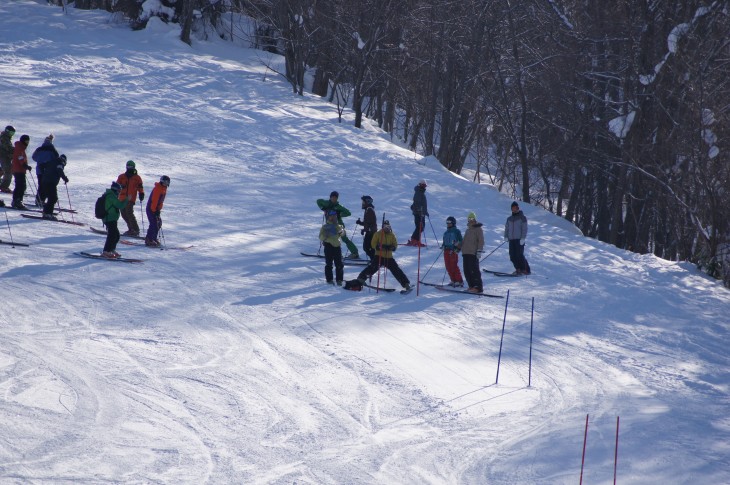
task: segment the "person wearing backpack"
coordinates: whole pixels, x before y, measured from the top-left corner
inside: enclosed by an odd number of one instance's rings
[[[120,199],[126,196],[127,204],[121,211],[121,216],[127,225],[128,229],[123,235],[136,237],[139,236],[140,230],[134,212],[134,207],[138,193],[140,202],[144,200],[144,191],[142,179],[137,173],[135,162],[131,160],[126,162],[126,171],[118,176],[117,182],[123,187],[120,193]]]
[[[43,218],[49,220],[57,220],[53,213],[54,207],[58,201],[57,186],[62,178],[66,184],[70,181],[64,172],[67,161],[66,155],[62,154],[53,161],[47,162],[44,171],[42,182],[39,186],[39,193],[41,193],[41,188],[44,197],[41,201],[43,205]]]
[[[110,259],[116,259],[122,256],[116,251],[116,247],[120,238],[120,234],[118,228],[118,220],[120,216],[120,211],[126,204],[126,198],[118,198],[122,188],[117,182],[112,182],[111,187],[107,189],[104,195],[104,208],[105,214],[102,220],[107,229],[107,235],[103,251],[100,256]]]
[[[167,175],[163,175],[158,183],[156,182],[147,203],[146,209],[149,225],[145,240],[145,245],[149,247],[160,247],[160,242],[158,239],[158,234],[162,224],[161,216],[161,212],[168,188],[170,183],[170,179]]]
[[[325,276],[327,284],[333,284],[333,262],[335,267],[335,276],[337,285],[342,287],[344,276],[344,267],[342,258],[341,239],[345,232],[344,227],[338,224],[337,218],[338,214],[336,210],[329,210],[326,215],[326,223],[320,228],[319,238],[322,242],[324,247],[325,263]]]
[[[350,211],[339,203],[339,193],[336,191],[331,191],[329,199],[317,199],[316,202],[317,206],[326,214],[329,210],[335,210],[338,215],[337,219],[340,226],[346,227],[342,219],[351,215]],[[344,233],[341,239],[347,247],[350,254],[349,259],[359,259],[359,253],[357,248],[349,238]]]
[[[49,134],[44,140],[41,146],[37,147],[31,157],[36,163],[35,169],[38,183],[38,192],[36,195],[36,205],[40,207],[43,205],[43,201],[47,198],[43,188],[43,177],[44,171],[48,164],[57,160],[59,156],[59,154],[53,143],[54,139],[54,134]]]

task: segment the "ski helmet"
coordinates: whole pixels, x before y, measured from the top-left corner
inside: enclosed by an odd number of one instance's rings
[[[363,195],[361,198],[363,202],[364,202],[367,204],[372,204],[373,202],[373,198],[367,195]]]
[[[132,160],[128,160],[126,163],[126,168],[129,169],[135,169],[136,167],[135,162]]]
[[[12,125],[7,125],[9,126],[6,126],[4,131],[8,132],[10,134],[14,134],[16,130],[15,129]]]
[[[446,224],[455,226],[456,224],[456,220],[453,216],[449,216],[446,220]]]
[[[160,178],[160,182],[163,186],[168,187],[169,187],[170,183],[170,177],[164,175]]]
[[[111,183],[111,190],[118,194],[122,189],[122,186],[118,183],[116,181]]]
[[[336,191],[332,191],[330,194],[330,198],[335,197],[339,198],[339,193]]]
[[[30,140],[30,139],[29,135],[25,134],[20,137],[20,141],[24,143],[29,144]]]

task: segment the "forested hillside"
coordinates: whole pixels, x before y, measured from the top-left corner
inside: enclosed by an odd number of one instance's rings
[[[153,15],[182,23],[181,37],[217,35],[284,55],[286,71],[282,72],[298,95],[308,90],[355,111],[355,126],[361,126],[363,116],[375,119],[381,127],[422,155],[435,155],[447,169],[495,184],[500,190],[545,208],[576,224],[586,235],[638,253],[651,253],[670,260],[690,260],[730,285],[730,166],[727,147],[730,89],[729,2],[697,0],[666,2],[647,0],[600,1],[552,0],[229,0],[141,1],[79,0],[77,8],[106,8],[123,13],[136,28]]]

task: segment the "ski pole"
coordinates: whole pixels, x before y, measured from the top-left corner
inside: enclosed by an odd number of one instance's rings
[[[36,202],[36,205],[38,205],[39,199],[37,195],[37,189],[35,181],[35,177],[33,175],[32,171],[29,173],[31,174],[30,178],[32,182],[32,187],[35,193],[34,192],[33,196]],[[26,176],[26,182],[27,180],[27,173]],[[21,202],[22,204],[22,199]]]
[[[162,244],[163,248],[166,247],[166,239],[164,235],[164,233],[161,226],[160,226],[159,230],[160,236],[162,239]]]
[[[69,208],[71,216],[71,219],[74,223],[75,221],[73,214],[73,210],[71,202],[70,195],[68,188],[67,183],[64,184],[66,189],[68,201],[69,203]],[[59,210],[60,208],[60,203],[59,205]]]
[[[485,260],[498,249],[506,243],[508,241],[504,241],[483,258],[478,262],[482,263]]]
[[[11,244],[14,249],[14,246],[15,248],[13,239],[12,234],[10,227],[9,220],[7,214],[7,208],[4,212],[9,233]]]
[[[440,245],[441,244],[438,239],[435,229],[431,220],[430,221],[430,216],[427,216],[428,218],[429,223],[432,229],[432,231],[434,235],[434,237],[438,245]]]
[[[140,200],[140,208],[141,218],[140,216],[142,223],[142,232],[145,232],[144,225],[144,212],[142,208],[142,204]]]
[[[431,270],[443,253],[444,251],[442,248],[440,252],[438,255],[425,274],[424,272],[423,278],[425,279],[425,278]]]
[[[384,232],[383,224],[385,220],[385,213],[383,213],[381,223],[381,227],[379,239],[378,243],[376,247],[378,247],[378,272],[377,283],[376,285],[379,291],[380,271],[381,271],[382,257],[382,244]],[[385,283],[385,276],[384,278],[384,285]]]

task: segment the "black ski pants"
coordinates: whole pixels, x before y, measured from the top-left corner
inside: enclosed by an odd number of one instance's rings
[[[480,291],[483,291],[483,284],[479,266],[479,261],[477,255],[463,254],[462,253],[464,274],[466,280],[469,288],[476,288]]]
[[[45,203],[43,198],[40,203],[43,203],[43,214],[53,214],[53,210],[58,200],[57,186],[55,185],[43,184],[45,185],[39,186],[39,195],[41,192],[41,186],[43,189],[42,193],[45,198]]]
[[[359,274],[358,279],[361,280],[365,280],[378,272],[379,268],[384,266],[390,271],[402,287],[406,288],[410,284],[409,280],[400,268],[394,258],[385,258],[375,255],[368,266]]]
[[[363,248],[364,252],[365,252],[370,260],[371,261],[374,259],[376,251],[371,245],[374,232],[364,232]]]
[[[104,247],[104,252],[110,252],[115,251],[120,238],[120,234],[118,229],[118,225],[117,221],[110,221],[105,223],[107,230],[107,236],[106,241]]]
[[[342,282],[344,277],[344,267],[342,257],[342,250],[340,246],[336,247],[326,242],[323,243],[324,248],[325,262],[325,273],[326,281],[330,283],[333,281],[333,262],[335,267],[335,277],[337,282]]]
[[[520,244],[520,239],[510,239],[509,242],[509,253],[510,259],[515,269],[525,272],[529,268],[525,257],[524,256],[524,246]]]

